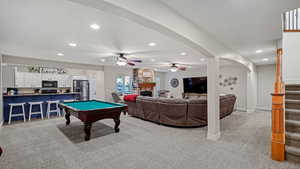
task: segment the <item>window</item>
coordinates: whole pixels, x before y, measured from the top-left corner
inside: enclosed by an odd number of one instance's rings
[[[132,93],[131,77],[129,76],[119,76],[118,78],[117,76],[116,83],[116,89],[118,93],[123,94],[127,94]]]

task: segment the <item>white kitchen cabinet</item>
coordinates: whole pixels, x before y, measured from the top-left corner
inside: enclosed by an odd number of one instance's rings
[[[35,87],[37,88],[42,87],[41,84],[42,86],[41,82],[42,84],[41,78],[41,74],[39,73],[35,73],[25,72],[24,87]]]
[[[25,72],[17,72],[16,70],[15,75],[15,87],[25,87]]]
[[[41,87],[41,74],[39,73],[22,72],[17,72],[16,70],[15,75],[15,87],[32,87],[36,88]]]
[[[46,73],[42,73],[41,77],[43,81],[44,80],[51,81],[56,80],[55,74]]]
[[[6,65],[4,66],[2,66],[2,82],[3,88],[15,87],[15,67]]]
[[[16,70],[13,74],[14,74],[14,78],[15,79],[11,80],[13,84],[9,86],[9,84],[7,84],[7,87],[21,87],[38,88],[42,87],[42,82],[43,80],[52,81],[57,81],[58,83],[58,87],[72,87],[72,78],[70,75],[64,74],[60,74],[42,73],[38,73],[24,72],[20,72]]]

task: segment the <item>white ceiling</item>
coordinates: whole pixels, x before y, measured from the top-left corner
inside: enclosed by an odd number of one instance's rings
[[[247,57],[257,64],[266,64],[262,62],[262,58],[274,58],[276,49],[276,41],[282,37],[281,26],[281,14],[285,11],[300,7],[300,0],[197,0],[160,0],[194,23],[199,27],[207,31],[217,39],[227,46],[240,53],[242,56]],[[263,49],[263,53],[258,54],[254,51]]]
[[[24,1],[16,0],[0,0],[0,49],[3,54],[44,59],[57,60],[100,65],[105,64],[111,65],[112,62],[101,62],[100,59],[107,56],[111,53],[120,52],[139,52],[134,56],[144,60],[145,63],[138,65],[142,67],[155,67],[160,68],[160,65],[164,65],[168,62],[178,62],[193,65],[193,68],[205,63],[200,61],[202,55],[190,48],[153,30],[146,28],[131,21],[91,8],[70,2],[66,0],[28,0]],[[268,57],[274,57],[275,45],[275,40],[281,39],[280,25],[280,15],[282,11],[299,6],[300,0],[263,0],[265,1],[253,0],[249,1],[243,0],[203,0],[199,1],[191,0],[162,0],[176,11],[210,33],[227,46],[237,51],[243,56],[245,56],[260,64],[265,64],[268,62],[261,62],[261,58]],[[101,26],[101,30],[92,30],[88,25],[96,23]],[[74,42],[79,45],[74,48],[68,46],[68,42]],[[158,46],[152,47],[148,46],[148,42],[156,42]],[[256,49],[262,49],[265,51],[261,54],[255,54]],[[181,56],[180,52],[186,52],[187,56]],[[64,56],[57,56],[56,53],[64,53]],[[225,61],[221,64],[229,63]],[[154,63],[151,59],[155,59]]]
[[[32,57],[36,58],[58,60],[92,64],[107,64],[111,66],[112,62],[107,63],[108,59],[104,63],[100,61],[102,57],[106,58],[113,53],[120,52],[137,53],[134,57],[141,58],[145,62],[138,66],[148,66],[156,67],[156,65],[164,64],[167,62],[176,62],[188,64],[194,64],[201,65],[200,61],[201,55],[195,51],[159,33],[127,20],[90,8],[64,0],[28,0],[24,1],[14,0],[0,0],[0,21],[1,25],[0,34],[0,46],[3,53],[9,55]],[[90,25],[96,23],[102,27],[98,30],[91,30]],[[74,48],[68,46],[68,42],[75,42],[78,46]],[[158,45],[154,47],[148,46],[148,42],[154,42]],[[186,52],[187,56],[181,56],[180,52]],[[63,53],[65,56],[57,56],[56,53]],[[155,61],[150,61],[155,58]]]

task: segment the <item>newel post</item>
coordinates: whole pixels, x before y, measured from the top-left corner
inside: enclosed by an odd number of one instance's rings
[[[272,95],[272,135],[271,152],[271,156],[273,160],[281,161],[285,160],[285,90],[284,85],[282,81],[282,75],[281,71],[282,61],[281,63],[282,55],[282,49],[278,49],[277,52],[276,73],[276,79],[274,92]]]

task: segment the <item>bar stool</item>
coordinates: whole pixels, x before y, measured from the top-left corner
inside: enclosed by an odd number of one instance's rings
[[[29,106],[30,106],[29,109],[29,121],[31,121],[31,116],[35,114],[40,114],[42,119],[44,119],[43,116],[43,110],[42,106],[43,102],[28,102]],[[32,110],[33,106],[39,106],[40,111],[34,112]]]
[[[47,112],[48,120],[50,118],[50,114],[53,112],[56,112],[58,116],[61,116],[60,110],[58,106],[59,102],[59,100],[55,100],[57,101],[47,101]],[[55,109],[51,110],[51,105],[55,105]]]
[[[9,120],[8,124],[11,124],[11,121],[12,117],[16,117],[23,116],[24,123],[25,121],[26,123],[25,110],[25,103],[10,103],[9,105],[10,107]],[[19,113],[13,114],[13,108],[16,107],[17,107],[20,106],[22,107],[22,113]]]
[[[76,100],[63,100],[63,102],[74,102]],[[65,115],[66,113],[64,108],[63,110],[63,114],[61,115]]]

